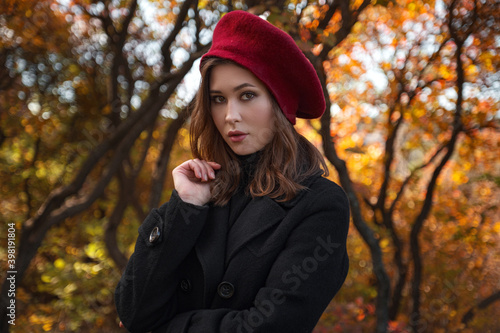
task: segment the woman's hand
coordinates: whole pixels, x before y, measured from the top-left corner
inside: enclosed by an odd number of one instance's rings
[[[174,186],[182,200],[188,203],[199,205],[204,205],[209,201],[211,196],[210,189],[210,183],[215,177],[215,170],[221,169],[221,165],[215,162],[209,162],[198,159],[189,160],[176,167],[172,172],[174,182]]]

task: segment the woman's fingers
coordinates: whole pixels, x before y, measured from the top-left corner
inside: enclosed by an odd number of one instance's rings
[[[173,174],[174,186],[183,201],[197,205],[205,205],[210,199],[210,189],[209,182],[215,179],[215,171],[221,168],[220,164],[213,162],[209,162],[198,159],[195,159],[186,161],[174,169],[172,173]]]
[[[206,182],[207,181],[211,178],[211,174],[213,171],[211,167],[209,166],[207,162],[202,160],[196,159],[196,160],[199,164],[201,168],[202,178],[202,180]]]
[[[221,165],[216,162],[207,162],[209,166],[213,167],[212,168],[217,170],[221,168]]]
[[[207,181],[208,179],[206,167],[203,165],[202,161],[198,159],[193,159],[195,160],[191,160],[189,164],[190,168],[194,171],[195,177],[201,180],[202,181]]]
[[[214,169],[220,169],[221,166],[218,163],[214,162],[208,162],[203,160],[195,159],[190,161],[189,162],[189,166],[194,173],[195,177],[201,180],[202,181],[209,181],[209,179],[215,179],[215,173]]]
[[[215,162],[208,162],[203,160],[197,159],[193,159],[187,161],[183,163],[173,170],[173,174],[179,173],[183,174],[192,180],[197,179],[203,182],[207,182],[211,180],[215,179],[215,170],[221,169],[221,165]]]

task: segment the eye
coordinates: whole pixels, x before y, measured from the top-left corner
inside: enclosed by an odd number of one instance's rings
[[[241,97],[243,99],[241,100],[247,101],[253,99],[256,95],[255,93],[251,92],[244,92]]]
[[[221,96],[211,96],[211,101],[216,104],[220,104],[225,102],[225,98]]]

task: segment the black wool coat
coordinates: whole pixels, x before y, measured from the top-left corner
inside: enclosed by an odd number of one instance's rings
[[[323,177],[317,176],[307,180],[308,189],[302,191],[291,201],[280,203],[266,197],[253,198],[230,228],[228,224],[228,208],[209,205],[197,206],[183,202],[174,189],[171,200],[158,209],[153,209],[140,227],[135,250],[115,291],[115,302],[120,319],[130,332],[217,333],[264,332],[268,333],[311,332],[325,309],[345,280],[348,270],[348,259],[346,244],[349,222],[349,209],[347,197],[339,186]]]

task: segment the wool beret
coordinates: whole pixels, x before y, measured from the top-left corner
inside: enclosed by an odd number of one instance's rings
[[[266,85],[278,103],[282,111],[291,123],[295,125],[296,117],[310,119],[320,117],[325,109],[325,101],[321,84],[313,66],[298,47],[291,36],[260,17],[244,11],[232,11],[221,18],[216,27],[213,34],[212,45],[209,51],[202,57],[201,66],[205,60],[211,57],[217,57],[233,61],[249,70]]]

